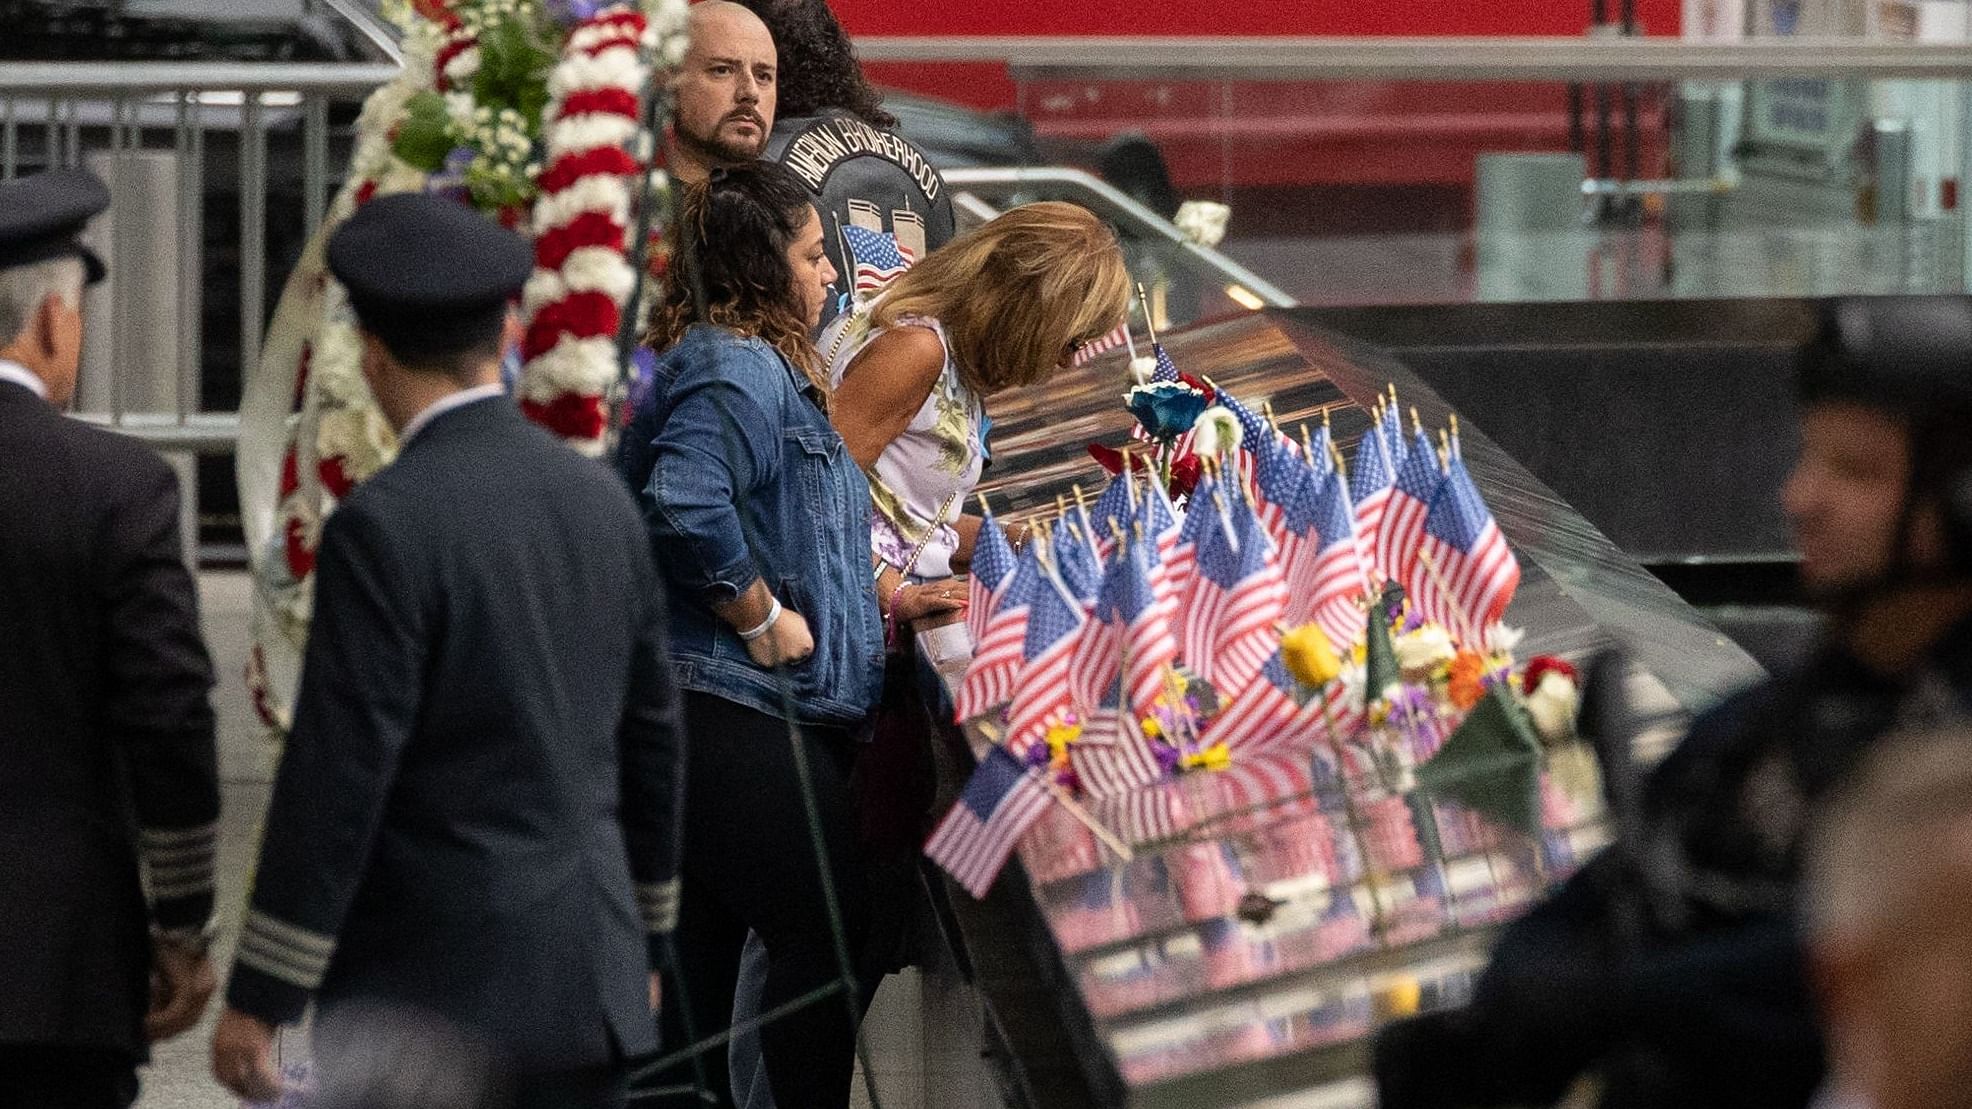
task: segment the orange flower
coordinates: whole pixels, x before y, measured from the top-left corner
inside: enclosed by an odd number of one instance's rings
[[[1484,695],[1483,679],[1486,669],[1484,657],[1477,652],[1468,649],[1460,651],[1449,665],[1447,695],[1456,708],[1463,710],[1471,709]]]

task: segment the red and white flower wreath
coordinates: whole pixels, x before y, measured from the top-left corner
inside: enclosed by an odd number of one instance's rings
[[[522,296],[526,321],[519,392],[523,412],[587,454],[601,454],[607,427],[605,396],[618,375],[618,334],[636,280],[627,256],[635,189],[644,168],[633,146],[640,138],[640,97],[649,72],[640,51],[652,45],[653,34],[643,13],[620,5],[599,13],[572,30],[562,60],[549,77],[550,100],[544,129],[546,163],[538,181],[542,192],[535,204],[536,269]]]

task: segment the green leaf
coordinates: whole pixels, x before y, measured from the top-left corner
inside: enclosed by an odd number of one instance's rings
[[[439,170],[454,144],[449,134],[449,120],[445,100],[435,92],[426,91],[416,94],[407,104],[407,114],[400,126],[392,147],[394,154],[409,165],[428,173]]]

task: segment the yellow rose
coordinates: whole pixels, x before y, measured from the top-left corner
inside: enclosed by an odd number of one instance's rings
[[[1290,673],[1303,686],[1316,689],[1323,688],[1340,674],[1340,661],[1328,638],[1318,625],[1309,623],[1288,631],[1282,638],[1283,662]]]
[[[1203,769],[1215,771],[1228,769],[1230,762],[1230,751],[1225,743],[1221,742],[1196,753],[1183,756],[1182,765],[1188,769]]]

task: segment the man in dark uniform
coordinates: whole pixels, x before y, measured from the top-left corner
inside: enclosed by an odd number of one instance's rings
[[[1801,367],[1803,452],[1783,494],[1801,553],[1802,581],[1830,612],[1827,640],[1803,669],[1760,684],[1708,713],[1646,782],[1635,834],[1594,860],[1555,895],[1506,931],[1468,1009],[1392,1027],[1378,1044],[1377,1071],[1385,1107],[1548,1104],[1586,1073],[1600,1077],[1603,1106],[1802,1106],[1812,1097],[1824,1065],[1801,962],[1795,918],[1804,840],[1829,799],[1875,742],[1896,729],[1928,727],[1972,709],[1972,394],[1972,297],[1910,297],[1835,301]]]
[[[869,84],[853,54],[849,38],[824,0],[743,0],[770,30],[779,58],[778,114],[764,156],[794,170],[811,192],[824,224],[825,246],[845,294],[856,289],[856,263],[886,269],[885,246],[866,247],[860,260],[851,240],[859,236],[850,227],[890,236],[906,265],[941,247],[955,235],[955,216],[945,182],[924,152],[897,132],[898,120],[882,107],[880,94]],[[823,326],[840,310],[840,302],[824,310]]]
[[[210,663],[199,630],[195,588],[182,556],[176,475],[154,452],[132,440],[68,419],[58,411],[72,396],[82,348],[82,286],[103,276],[103,265],[77,240],[86,222],[110,203],[104,184],[84,171],[52,171],[0,185],[0,645],[0,1004],[0,1106],[23,1109],[114,1109],[132,1103],[148,1044],[181,1033],[197,1022],[214,987],[204,932],[212,909],[218,796]]]
[[[327,522],[318,558],[314,614],[294,721],[271,801],[253,896],[214,1044],[214,1076],[241,1095],[264,1097],[276,1088],[269,1050],[275,1026],[295,1020],[313,995],[325,1039],[361,1045],[367,1012],[407,1010],[477,1046],[508,1079],[511,1104],[527,1107],[621,1105],[631,1058],[655,1051],[656,947],[675,922],[682,746],[664,635],[662,594],[642,520],[619,479],[524,420],[497,384],[509,306],[532,268],[529,244],[456,203],[406,194],[368,203],[329,240],[327,265],[347,289],[362,332],[365,377],[401,443],[398,459],[351,495]],[[375,1069],[372,1058],[321,1058],[324,1085],[348,1104],[367,1104],[337,1086]]]

